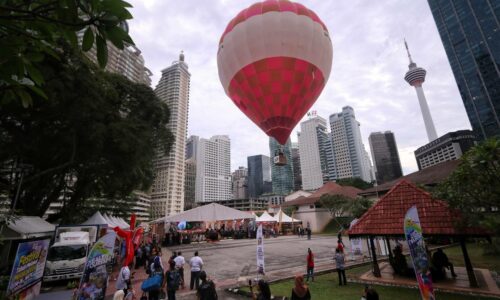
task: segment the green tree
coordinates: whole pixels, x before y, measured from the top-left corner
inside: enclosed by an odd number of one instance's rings
[[[366,198],[362,197],[358,197],[358,198],[352,201],[350,207],[347,209],[354,218],[359,218],[373,205],[372,201]]]
[[[354,178],[345,178],[337,180],[336,183],[342,186],[350,186],[358,188],[364,190],[373,187],[373,183],[370,183],[366,182],[360,178],[356,177],[352,177]]]
[[[5,163],[1,175],[2,181],[8,190],[1,194],[8,195],[12,203],[18,187],[21,186],[17,206],[11,208],[21,210],[24,214],[42,216],[51,203],[62,198],[64,205],[59,216],[63,222],[69,222],[83,212],[88,199],[126,199],[134,189],[145,190],[151,185],[153,177],[152,161],[156,150],[167,153],[172,142],[172,134],[165,128],[169,118],[168,106],[157,98],[150,87],[132,82],[122,76],[107,73],[96,68],[78,53],[73,53],[70,46],[62,51],[66,55],[61,58],[46,57],[40,68],[46,79],[45,87],[49,101],[44,100],[41,96],[34,95],[33,105],[25,109],[18,101],[10,102],[0,107],[0,161]],[[25,173],[23,182],[20,186],[19,165],[31,166]]]
[[[500,203],[500,138],[493,138],[483,142],[469,150],[467,153],[460,158],[460,164],[454,172],[434,189],[433,194],[436,198],[445,200],[449,203],[451,207],[455,208],[461,212],[463,222],[458,226],[484,226],[493,232],[496,237],[500,236],[500,217],[499,213]]]
[[[20,99],[25,107],[32,105],[32,99],[35,95],[47,98],[47,91],[44,85],[46,78],[41,66],[47,57],[59,58],[64,55],[59,42],[64,41],[69,44],[84,51],[89,51],[95,44],[99,63],[103,68],[107,61],[107,40],[111,41],[118,49],[123,49],[125,43],[133,44],[132,40],[128,34],[125,21],[133,17],[127,9],[132,6],[123,0],[35,0],[31,1],[19,0],[0,0],[0,106],[15,99]],[[83,36],[80,44],[77,36],[77,32],[82,32]]]
[[[319,200],[320,207],[327,209],[331,217],[336,221],[340,228],[344,227],[338,220],[338,218],[343,216],[347,213],[349,208],[351,204],[352,199],[348,197],[342,195],[338,195],[323,194]]]

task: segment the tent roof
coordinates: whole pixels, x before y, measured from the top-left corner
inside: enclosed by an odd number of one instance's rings
[[[8,223],[7,227],[11,232],[6,232],[5,235],[6,239],[22,239],[36,237],[51,236],[55,230],[55,226],[47,222],[41,218],[36,216],[21,216],[12,221]]]
[[[360,218],[351,228],[348,232],[349,236],[365,236],[369,235],[378,236],[382,236],[395,235],[400,236],[404,235],[403,223],[406,212],[411,207],[416,205],[424,235],[436,235],[455,236],[459,235],[480,236],[484,236],[488,234],[485,230],[478,228],[464,228],[459,230],[454,226],[461,218],[459,212],[450,208],[446,202],[439,200],[433,199],[429,193],[417,187],[408,181],[402,180],[397,184]]]
[[[277,222],[277,219],[269,214],[266,210],[261,216],[256,219],[257,222]]]
[[[275,218],[279,223],[280,215],[281,212],[281,222],[286,223],[303,222],[300,220],[292,218],[284,213],[281,209],[275,214]]]
[[[105,218],[103,216],[99,211],[97,211],[88,219],[84,222],[83,221],[82,225],[100,225],[102,224],[109,225]]]
[[[171,216],[170,216],[157,220],[157,222],[179,222],[183,221],[192,222],[208,222],[229,220],[244,219],[253,219],[256,217],[251,214],[247,212],[242,211],[231,208],[215,203],[211,203],[206,205],[194,208],[190,210]]]

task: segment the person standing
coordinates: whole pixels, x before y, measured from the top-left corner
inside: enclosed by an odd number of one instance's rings
[[[313,254],[311,249],[309,248],[308,247],[307,264],[307,274],[306,281],[308,281],[310,277],[314,283],[314,254]]]
[[[131,275],[130,268],[132,268],[133,263],[131,262],[127,265],[122,267],[118,275],[117,280],[115,286],[117,290],[123,290],[125,295],[127,295],[128,289],[131,288]]]
[[[304,284],[304,279],[302,275],[299,275],[295,277],[295,285],[293,289],[292,290],[291,300],[310,300],[311,298],[310,292],[308,286]]]
[[[175,300],[176,298],[176,292],[178,289],[180,284],[181,278],[179,273],[177,269],[176,270],[176,265],[174,261],[172,261],[169,266],[169,270],[166,272],[165,276],[166,280],[167,294],[168,300]]]
[[[345,263],[344,254],[339,250],[341,249],[337,248],[336,251],[335,257],[334,258],[336,262],[336,266],[339,278],[339,285],[347,285],[345,271]]]
[[[198,251],[194,252],[194,257],[191,258],[189,263],[190,265],[191,271],[190,286],[190,290],[194,290],[193,289],[195,286],[197,290],[199,286],[199,278],[203,265],[203,260],[198,255]]]
[[[252,299],[255,300],[271,300],[271,291],[269,285],[264,279],[260,279],[258,282],[259,291],[261,291],[259,293],[255,293],[253,290],[253,286],[251,284],[250,286],[250,290],[252,294]]]
[[[311,236],[312,232],[310,228],[307,228],[307,236],[308,240],[311,240]]]
[[[152,271],[149,277],[160,276],[161,280],[161,283],[159,288],[158,289],[150,290],[148,293],[148,300],[159,300],[160,298],[160,294],[165,282],[163,274],[163,269],[159,263],[156,259],[153,263],[152,267]]]
[[[214,282],[208,279],[205,271],[201,271],[199,275],[200,280],[201,278],[201,283],[200,285],[197,289],[197,296],[199,300],[217,300],[218,296],[216,291],[216,287]]]
[[[181,287],[183,290],[185,286],[184,281],[184,271],[185,259],[182,255],[182,253],[180,250],[177,254],[176,258],[174,260],[176,269],[178,270],[180,276],[181,282],[180,280]]]

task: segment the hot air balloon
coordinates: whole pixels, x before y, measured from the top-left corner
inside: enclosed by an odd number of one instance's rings
[[[229,23],[220,40],[217,56],[219,77],[225,91],[240,110],[268,135],[275,138],[281,145],[285,144],[293,129],[318,98],[330,75],[333,51],[329,33],[325,25],[315,13],[301,4],[289,1],[269,0],[254,4],[243,10]]]

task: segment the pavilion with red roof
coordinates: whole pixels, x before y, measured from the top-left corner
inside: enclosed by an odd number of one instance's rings
[[[461,219],[459,212],[455,211],[449,207],[447,203],[441,200],[433,199],[429,193],[419,188],[406,180],[402,180],[397,184],[360,218],[348,231],[349,237],[368,237],[370,241],[373,264],[373,272],[376,277],[380,277],[380,271],[375,252],[375,248],[373,239],[377,236],[388,238],[389,237],[404,237],[404,229],[403,220],[408,209],[415,205],[417,208],[424,237],[433,236],[455,237],[460,241],[470,285],[476,287],[477,283],[467,251],[466,247],[465,238],[470,236],[485,237],[489,235],[484,229],[478,228],[459,228],[457,225]]]

